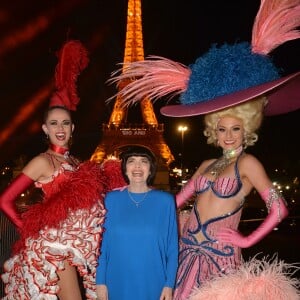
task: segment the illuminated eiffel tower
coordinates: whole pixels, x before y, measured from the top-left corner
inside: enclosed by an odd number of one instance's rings
[[[103,124],[102,129],[102,139],[92,156],[91,160],[101,163],[106,157],[111,155],[118,156],[122,148],[128,145],[143,145],[151,149],[156,156],[158,161],[158,170],[154,184],[165,189],[169,182],[168,175],[168,166],[174,159],[170,150],[163,137],[164,128],[164,124],[159,124],[155,115],[152,103],[149,98],[145,98],[140,102],[140,106],[143,120],[141,124],[131,124],[127,122],[129,108],[123,106],[121,97],[117,95],[112,113],[109,120],[108,124]],[[124,59],[124,65],[131,62],[143,60],[144,56],[142,25],[141,0],[129,0],[127,14],[127,26]],[[121,89],[129,82],[122,82],[118,88]]]

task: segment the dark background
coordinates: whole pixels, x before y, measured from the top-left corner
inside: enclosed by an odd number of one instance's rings
[[[115,86],[105,84],[111,73],[117,68],[117,64],[123,61],[126,26],[127,0],[1,0],[0,5],[0,167],[10,164],[14,165],[29,159],[46,148],[41,130],[41,121],[53,88],[54,71],[57,61],[55,53],[67,39],[79,39],[88,48],[90,55],[90,65],[79,77],[78,86],[81,101],[74,118],[76,127],[72,152],[83,159],[88,159],[101,141],[101,124],[108,122],[114,104],[105,105],[105,100],[116,92]],[[233,43],[239,41],[250,41],[253,22],[260,4],[260,0],[211,0],[207,1],[195,0],[142,0],[143,35],[145,56],[158,55],[189,65],[208,50],[212,43]],[[295,186],[299,186],[299,127],[300,111],[273,117],[266,117],[259,133],[259,139],[256,145],[246,150],[261,159],[272,179],[279,177],[286,181],[295,180]],[[165,124],[165,139],[178,163],[182,152],[181,137],[176,127],[183,123],[189,127],[184,136],[183,158],[186,166],[193,169],[204,159],[219,155],[218,150],[207,145],[202,133],[203,129],[203,117],[181,118],[167,118],[160,115],[158,110],[164,103],[158,102],[154,105],[159,122]],[[276,253],[287,262],[299,262],[299,190],[288,199],[294,199],[295,207],[291,209],[290,217],[281,224],[278,231],[272,233],[256,246],[243,251],[245,259],[260,252],[263,256]],[[276,65],[282,69],[283,75],[300,70],[300,40],[288,42],[274,50],[271,54]],[[141,115],[133,108],[129,122],[139,121]],[[247,215],[245,219],[258,218],[258,210],[251,211],[246,208]],[[245,230],[255,229],[257,222],[243,225]],[[24,160],[17,159],[24,154]]]
[[[54,71],[57,61],[55,53],[68,38],[80,39],[90,51],[90,65],[80,76],[78,86],[81,101],[75,116],[76,129],[74,138],[73,153],[84,159],[89,158],[101,140],[101,125],[109,120],[113,104],[105,105],[105,100],[116,92],[115,86],[105,84],[111,72],[117,68],[117,64],[123,61],[126,26],[127,0],[64,0],[20,1],[1,1],[0,10],[0,97],[1,104],[0,121],[0,165],[10,162],[23,153],[28,159],[46,148],[40,128],[42,116],[53,88]],[[194,62],[196,58],[206,52],[212,43],[232,43],[238,41],[250,41],[253,22],[259,6],[260,1],[256,0],[207,1],[191,0],[142,0],[143,30],[145,56],[152,55],[164,56],[188,65]],[[262,160],[267,169],[286,168],[297,174],[299,168],[298,126],[299,111],[280,116],[266,117],[260,132],[260,138],[256,146],[248,149]],[[165,139],[177,161],[181,152],[181,136],[177,129],[178,125],[184,122],[189,128],[184,137],[183,159],[188,167],[193,168],[204,159],[218,154],[216,149],[206,145],[206,141],[203,137],[202,117],[182,118],[167,118],[160,115],[159,109],[163,102],[158,102],[154,105],[159,122],[165,123]],[[286,74],[299,70],[300,66],[299,52],[300,46],[299,40],[288,42],[277,48],[272,54],[275,63]],[[132,109],[130,122],[138,119],[140,114]]]

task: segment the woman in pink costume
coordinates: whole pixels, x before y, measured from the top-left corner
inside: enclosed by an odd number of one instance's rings
[[[260,127],[263,115],[276,115],[300,109],[300,72],[282,76],[282,70],[276,68],[268,54],[284,42],[299,38],[300,34],[297,29],[300,25],[300,0],[279,1],[273,0],[263,0],[253,26],[252,41],[211,47],[207,53],[200,57],[189,67],[162,57],[152,56],[145,60],[126,64],[126,68],[114,74],[112,82],[132,81],[117,94],[125,101],[126,105],[141,101],[147,96],[155,100],[162,97],[179,95],[180,104],[163,106],[160,111],[163,115],[173,117],[184,117],[205,115],[206,133],[208,143],[220,146],[224,152],[220,158],[204,161],[190,180],[176,197],[178,208],[195,194],[196,200],[190,215],[183,227],[180,242],[179,265],[174,300],[187,300],[195,287],[200,289],[204,283],[238,268],[241,263],[241,248],[250,247],[265,237],[287,216],[288,212],[284,199],[273,187],[261,163],[253,156],[244,152],[246,147],[254,144],[257,138],[255,131]],[[255,188],[268,208],[268,215],[258,228],[247,237],[237,231],[245,198]],[[260,295],[257,299],[277,299],[275,291],[273,296],[268,293]],[[284,273],[280,280],[288,282],[293,291],[295,285]],[[240,299],[255,299],[245,293],[239,295]],[[235,289],[238,285],[236,281],[230,288]],[[283,290],[283,294],[288,295],[287,289]],[[210,299],[233,299],[231,298],[215,298]],[[275,268],[270,267],[270,274]]]
[[[224,154],[219,158],[204,161],[176,198],[178,207],[182,206],[195,192],[196,198],[189,218],[184,225],[182,234],[180,238],[180,253],[176,287],[174,299],[187,299],[194,288],[198,287],[218,274],[226,273],[232,269],[236,269],[241,264],[241,248],[247,248],[258,242],[275,228],[288,214],[285,202],[280,194],[272,187],[272,183],[266,174],[262,164],[252,155],[245,153],[244,149],[248,146],[253,145],[257,139],[255,132],[261,124],[265,98],[250,101],[240,105],[208,114],[204,117],[206,128],[204,133],[208,138],[208,143],[220,146]],[[245,199],[254,187],[259,192],[261,197],[265,202],[269,213],[266,219],[256,230],[246,237],[237,232]]]
[[[60,60],[56,70],[56,83],[57,90],[50,102],[50,106],[45,115],[42,128],[49,141],[49,146],[47,150],[33,158],[0,196],[1,208],[13,223],[19,228],[20,238],[14,246],[14,254],[5,264],[2,279],[5,284],[5,299],[45,299],[78,300],[82,298],[77,274],[81,275],[87,299],[96,299],[95,286],[95,274],[105,212],[103,204],[103,194],[115,184],[112,178],[108,179],[108,168],[111,172],[114,168],[105,164],[101,168],[96,163],[90,162],[80,163],[78,159],[69,154],[69,147],[74,127],[71,117],[71,110],[75,110],[79,100],[77,96],[74,81],[79,73],[87,64],[87,52],[78,41],[69,41],[64,46],[59,54]],[[21,215],[16,211],[15,200],[33,184],[44,192],[40,202],[29,207],[27,211]]]

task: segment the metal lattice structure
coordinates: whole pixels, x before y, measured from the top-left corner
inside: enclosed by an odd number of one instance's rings
[[[159,165],[157,184],[166,180],[158,177],[165,177],[168,175],[158,176],[164,172],[167,173],[168,166],[174,159],[170,150],[163,137],[164,128],[164,124],[159,124],[154,111],[152,103],[147,97],[141,101],[140,105],[143,122],[140,124],[130,124],[127,120],[128,107],[124,107],[121,96],[117,96],[114,105],[113,110],[108,123],[102,125],[102,139],[92,156],[91,160],[101,163],[106,157],[112,155],[117,156],[121,148],[127,145],[137,144],[146,146],[153,151],[158,159]],[[123,68],[126,68],[126,63],[143,60],[144,56],[142,25],[141,0],[128,0],[127,25]],[[117,88],[122,89],[129,82],[122,82]]]

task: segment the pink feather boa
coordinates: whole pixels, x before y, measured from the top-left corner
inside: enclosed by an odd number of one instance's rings
[[[263,259],[259,260],[254,257],[249,261],[243,263],[237,270],[230,272],[232,273],[222,275],[211,280],[204,284],[199,288],[194,290],[188,300],[273,300],[300,300],[300,293],[299,289],[300,285],[300,281],[294,275],[300,268],[297,264],[288,264],[275,258],[272,260]]]

